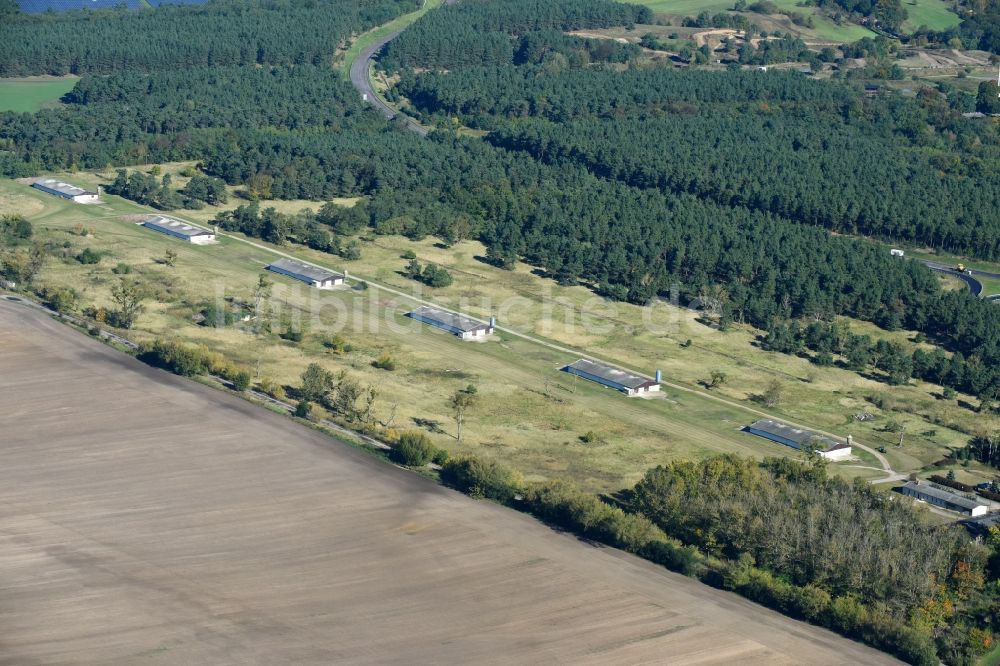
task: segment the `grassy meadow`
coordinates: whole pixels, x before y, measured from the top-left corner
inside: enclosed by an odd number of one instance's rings
[[[795,12],[813,17],[814,27],[810,28],[794,25],[787,16],[778,14],[769,15],[752,13],[747,14],[751,20],[770,32],[777,30],[798,35],[808,42],[851,42],[866,36],[871,37],[875,34],[862,26],[849,23],[838,24],[822,14],[814,7],[806,7],[798,6],[798,0],[774,0],[775,4],[781,9]],[[714,14],[731,10],[734,3],[730,0],[709,0],[700,2],[696,0],[629,0],[649,7],[656,13],[679,25],[680,19],[686,16],[694,16],[704,11]],[[941,0],[925,0],[929,3]]]
[[[362,259],[353,262],[290,245],[278,250],[482,317],[497,315],[502,326],[648,374],[662,368],[668,386],[656,399],[631,399],[559,371],[577,354],[549,348],[504,331],[486,343],[470,343],[418,324],[402,316],[416,304],[410,299],[375,288],[318,292],[276,275],[273,305],[281,310],[270,335],[255,336],[236,327],[212,329],[195,325],[190,317],[201,307],[223,295],[248,298],[259,273],[276,255],[263,241],[222,237],[218,245],[192,247],[137,226],[126,218],[145,209],[113,196],[98,206],[78,206],[10,181],[0,181],[0,211],[25,213],[41,235],[65,246],[65,259],[48,263],[39,282],[75,286],[82,294],[82,304],[109,305],[109,289],[118,279],[110,270],[121,261],[157,293],[131,335],[139,340],[169,335],[208,346],[292,388],[307,364],[313,360],[377,388],[376,420],[397,430],[424,427],[440,447],[506,459],[531,478],[569,477],[593,490],[612,490],[634,482],[646,468],[673,458],[701,457],[726,451],[751,456],[795,455],[791,450],[739,432],[739,428],[757,418],[748,407],[886,448],[894,469],[913,471],[941,458],[951,446],[963,445],[967,436],[945,425],[981,423],[985,419],[936,396],[936,388],[917,383],[897,389],[843,370],[817,367],[804,359],[759,350],[755,345],[756,330],[738,326],[723,334],[699,321],[695,312],[665,303],[648,308],[605,302],[583,287],[560,287],[523,264],[508,272],[482,263],[483,246],[468,240],[446,249],[430,239],[415,243],[399,237],[362,237]],[[448,268],[456,279],[452,286],[437,290],[423,288],[402,275],[404,251],[413,249],[422,263],[433,262]],[[481,400],[467,421],[461,445],[457,441],[448,396],[470,383],[478,385]],[[883,477],[875,459],[862,452],[859,460],[832,466],[846,477]],[[307,312],[304,341],[296,345],[278,337],[284,321],[300,317]],[[782,399],[774,408],[763,408],[756,397],[772,379],[781,383]],[[85,267],[72,258],[86,246],[106,254],[100,264]],[[354,348],[346,354],[332,353],[323,343],[337,330]],[[91,186],[106,183],[111,174],[64,174],[68,181]],[[697,394],[715,369],[725,372],[728,380],[708,396]],[[889,419],[906,424],[904,447],[894,447],[897,436],[883,430]],[[218,209],[176,212],[178,217],[206,224]],[[394,373],[372,367],[372,361],[385,352],[397,362]],[[317,202],[281,202],[276,207],[290,213]],[[179,253],[176,269],[161,263],[169,247]],[[858,423],[852,415],[866,410],[875,420]],[[907,333],[879,334],[907,340]]]
[[[0,78],[0,111],[33,112],[45,107],[55,105],[61,97],[72,89],[79,77],[67,76],[60,77]]]
[[[904,26],[904,30],[913,30],[921,26],[926,26],[933,30],[941,31],[958,26],[961,20],[959,16],[950,9],[950,4],[942,0],[904,0],[902,4],[908,16]]]

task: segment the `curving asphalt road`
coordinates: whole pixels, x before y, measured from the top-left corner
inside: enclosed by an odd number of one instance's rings
[[[975,278],[978,277],[996,280],[1000,280],[1000,273],[991,272],[971,269],[966,273],[960,273],[952,266],[926,260],[919,260],[926,266],[933,271],[953,276],[963,280],[969,287],[972,293],[978,297],[982,297],[989,302],[1000,304],[1000,294],[983,296],[983,284]]]
[[[422,136],[426,136],[429,130],[403,114],[399,114],[387,104],[373,89],[369,75],[370,67],[373,57],[390,41],[400,34],[402,29],[388,34],[366,48],[362,50],[358,58],[350,66],[350,79],[352,84],[362,95],[366,95],[366,101],[391,120],[398,115],[406,119],[406,128]]]
[[[952,266],[926,260],[919,260],[926,266],[933,271],[949,275],[962,280],[968,285],[972,293],[976,296],[980,296],[983,290],[983,285],[972,276],[977,273],[976,271],[972,271],[973,275],[967,273],[960,273]],[[991,275],[987,273],[986,276]]]
[[[371,63],[375,55],[389,42],[400,34],[402,29],[385,35],[367,48],[363,49],[358,58],[350,66],[350,79],[352,84],[365,98],[367,102],[389,119],[393,119],[399,116],[406,119],[406,128],[422,136],[426,136],[430,130],[404,114],[399,113],[387,104],[373,89],[369,75]],[[458,0],[444,0],[443,5],[454,5]]]

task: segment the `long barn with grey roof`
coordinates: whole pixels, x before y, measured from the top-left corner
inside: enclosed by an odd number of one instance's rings
[[[569,373],[633,396],[659,391],[660,387],[660,374],[658,370],[656,380],[645,377],[611,366],[584,359],[580,359],[562,369]]]
[[[972,517],[982,516],[988,513],[989,507],[982,501],[971,499],[927,482],[910,481],[899,489],[902,494],[907,495],[921,501],[950,510],[966,514]]]
[[[345,276],[341,274],[293,259],[283,258],[267,266],[268,270],[294,278],[320,289],[327,289],[344,284]]]
[[[422,306],[408,313],[407,316],[411,318],[447,331],[465,340],[474,339],[482,339],[492,334],[495,328],[495,320],[491,319],[490,324],[458,314],[426,306]]]
[[[746,427],[744,431],[800,451],[810,445],[823,458],[830,460],[840,460],[848,458],[852,455],[852,446],[808,430],[798,428],[769,419],[761,419]]]
[[[215,233],[209,230],[171,217],[156,215],[145,219],[141,225],[147,228],[194,244],[206,244],[215,241]]]
[[[38,180],[33,183],[32,187],[41,191],[78,203],[82,203],[86,204],[99,202],[99,194],[52,178]]]

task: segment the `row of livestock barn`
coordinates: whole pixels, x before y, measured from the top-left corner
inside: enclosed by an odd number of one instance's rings
[[[853,457],[851,436],[843,441],[806,429],[764,418],[742,428],[744,432],[799,451],[811,453],[829,461],[843,461]],[[573,376],[633,397],[655,397],[661,390],[662,375],[658,369],[653,378],[592,359],[581,358],[560,369]],[[899,492],[927,504],[970,516],[970,530],[986,520],[992,527],[1000,514],[989,514],[989,506],[982,500],[963,495],[936,484],[914,480],[900,487]],[[426,305],[407,312],[406,317],[469,341],[485,341],[496,331],[497,323],[494,317],[486,321]],[[281,258],[267,265],[267,270],[302,282],[316,289],[331,289],[345,285],[347,275],[291,258]],[[216,242],[216,232],[167,215],[150,215],[139,223],[145,228],[191,244],[204,245]],[[44,178],[31,183],[34,189],[80,204],[95,204],[101,201],[100,188],[95,192],[52,178]]]

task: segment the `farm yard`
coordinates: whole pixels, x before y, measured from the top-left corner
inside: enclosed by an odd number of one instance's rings
[[[44,77],[40,76],[23,78],[0,78],[0,112],[9,111],[29,113],[57,104],[60,98],[72,89],[78,80],[76,76],[54,77]]]
[[[653,309],[605,302],[583,287],[564,287],[535,275],[527,265],[505,272],[482,262],[483,246],[467,240],[447,249],[429,239],[417,243],[395,236],[361,237],[362,259],[351,262],[299,247],[282,246],[280,252],[411,294],[417,284],[403,275],[405,253],[412,250],[420,261],[444,266],[456,277],[453,286],[416,293],[440,305],[484,318],[499,314],[500,325],[552,343],[568,351],[547,348],[502,330],[484,344],[467,343],[404,318],[414,301],[379,289],[339,289],[319,296],[285,278],[275,275],[274,304],[281,309],[270,335],[253,336],[236,327],[214,328],[196,325],[192,317],[221,295],[247,299],[263,267],[275,258],[266,243],[223,236],[218,245],[190,247],[136,226],[133,218],[144,209],[111,195],[99,206],[77,207],[8,180],[0,184],[0,196],[10,210],[22,210],[45,236],[67,245],[67,260],[48,264],[41,283],[76,285],[84,302],[108,306],[114,265],[125,264],[156,292],[131,335],[139,341],[168,336],[203,344],[293,390],[307,364],[314,360],[378,389],[377,419],[398,430],[421,426],[441,448],[500,458],[513,464],[530,479],[571,478],[590,490],[614,490],[635,481],[646,468],[666,460],[732,452],[753,456],[795,455],[792,451],[738,432],[754,416],[736,404],[762,410],[758,395],[769,381],[776,381],[786,397],[767,411],[875,446],[885,446],[894,470],[915,470],[936,460],[967,437],[944,424],[970,420],[965,409],[943,404],[926,385],[896,388],[886,402],[884,385],[837,368],[820,368],[803,359],[757,350],[754,330],[739,326],[724,334],[699,320],[699,313],[662,302]],[[558,371],[577,357],[573,350],[600,351],[601,358],[650,375],[660,368],[668,385],[657,399],[631,399]],[[470,383],[478,387],[482,401],[466,423],[466,436],[458,444],[447,396]],[[857,449],[861,460],[832,466],[846,477],[879,478],[884,475],[875,459]],[[312,307],[321,313],[303,326],[302,341],[294,343],[279,337],[283,330]],[[902,420],[910,433],[903,449],[894,447],[896,435],[883,430],[888,420]],[[83,172],[58,176],[93,188],[109,178]],[[86,246],[104,257],[97,266],[84,266],[71,258]],[[207,226],[215,211],[211,207],[178,215]],[[328,342],[338,332],[351,346],[347,353],[332,353]],[[727,377],[706,396],[698,394],[716,370]],[[391,356],[397,369],[390,373],[372,366],[383,353]],[[164,266],[161,257],[176,248],[176,267]],[[316,203],[284,202],[283,208],[292,212]],[[875,420],[858,422],[852,416],[860,412],[873,412]],[[933,413],[943,424],[929,428],[924,419]],[[905,342],[907,333],[884,334]]]

